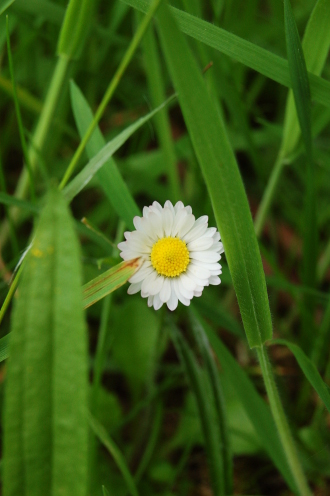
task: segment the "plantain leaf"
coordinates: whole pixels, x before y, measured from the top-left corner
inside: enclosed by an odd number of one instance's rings
[[[264,273],[251,215],[246,195],[234,154],[228,139],[224,124],[212,101],[206,88],[201,74],[184,38],[178,29],[167,5],[162,3],[159,10],[158,21],[161,41],[167,64],[175,86],[187,128],[208,189],[218,227],[220,232],[239,305],[245,330],[250,347],[259,346],[272,336],[272,326]]]
[[[60,494],[64,496],[85,496],[87,488],[87,445],[88,441],[87,402],[87,340],[81,294],[80,253],[70,214],[61,193],[51,189],[33,236],[32,246],[26,257],[17,299],[15,300],[10,339],[10,354],[5,394],[3,492],[4,496],[42,496],[50,494]]]

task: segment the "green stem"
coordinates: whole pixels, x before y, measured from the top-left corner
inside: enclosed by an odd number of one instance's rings
[[[270,362],[264,346],[256,348],[267,393],[272,413],[284,451],[298,491],[301,496],[311,496],[311,494],[303,471],[300,463],[294,442],[283,408],[276,386]]]
[[[112,79],[104,96],[96,112],[93,120],[89,126],[68,167],[60,184],[59,189],[62,190],[67,183],[71,176],[92,134],[103,114],[117,87],[142,38],[154,15],[162,0],[154,0],[147,14],[143,19],[136,32],[115,74]]]
[[[16,290],[20,276],[21,275],[24,263],[24,260],[23,260],[19,269],[15,275],[5,299],[3,304],[0,310],[0,326],[7,309]]]
[[[38,164],[38,154],[41,153],[43,148],[51,126],[59,99],[67,73],[69,65],[69,58],[60,56],[58,60],[39,119],[33,136],[32,143],[28,150],[29,162],[33,172]],[[29,174],[24,167],[14,194],[19,200],[26,197],[29,181]],[[4,245],[7,239],[9,232],[9,226],[8,222],[4,222],[0,232],[0,244]],[[18,221],[20,213],[20,209],[14,206],[11,210],[11,218],[14,223]]]
[[[280,177],[284,163],[284,157],[281,150],[280,150],[273,168],[268,182],[263,196],[254,222],[255,230],[257,237],[260,237],[266,218],[267,214],[271,205]]]

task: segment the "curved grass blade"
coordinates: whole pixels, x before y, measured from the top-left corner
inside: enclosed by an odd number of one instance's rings
[[[264,273],[251,215],[246,195],[234,154],[228,139],[224,124],[210,97],[201,74],[185,40],[171,16],[169,8],[164,3],[160,8],[158,18],[159,32],[166,61],[173,80],[188,131],[211,198],[213,210],[222,239],[240,309],[245,330],[250,347],[259,346],[272,337],[272,326]]]
[[[218,372],[214,359],[212,356],[209,342],[203,327],[201,326],[193,309],[190,310],[190,318],[193,332],[202,354],[209,380],[211,385],[215,403],[215,408],[217,415],[217,421],[219,426],[220,436],[220,446],[222,458],[224,478],[225,494],[228,495],[232,494],[233,488],[233,468],[229,437],[229,431],[227,423],[224,400]]]
[[[140,266],[140,260],[139,258],[122,262],[114,267],[103,273],[83,286],[83,300],[84,308],[87,308],[117,289],[128,281]]]
[[[113,158],[112,157],[98,170],[97,175],[100,185],[118,216],[124,220],[129,229],[134,229],[133,222],[133,217],[141,215],[140,211],[127,186],[123,179]],[[85,134],[94,117],[88,104],[82,93],[76,84],[71,79],[70,84],[71,103],[76,123],[78,128],[81,139]],[[98,126],[97,125],[92,135],[86,146],[88,158],[91,159],[107,144]]]
[[[3,491],[4,496],[43,496],[47,494],[69,494],[73,496],[85,496],[87,488],[88,425],[86,412],[87,404],[87,338],[83,312],[81,292],[80,252],[71,217],[62,195],[56,190],[51,190],[34,233],[32,246],[26,257],[19,294],[15,302],[10,339],[10,354],[5,394],[4,454]]]
[[[218,424],[214,421],[214,415],[212,405],[210,401],[209,385],[190,348],[178,329],[172,323],[171,328],[172,338],[178,354],[181,360],[192,390],[195,396],[199,412],[200,420],[204,436],[206,449],[209,462],[209,467],[212,487],[215,495],[220,496],[225,494],[225,478],[223,462],[221,455],[220,437]]]
[[[278,436],[274,422],[269,408],[261,398],[247,374],[240,367],[222,342],[211,328],[198,315],[196,311],[194,311],[196,317],[203,328],[218,359],[221,367],[221,373],[231,385],[235,391],[252,424],[253,425],[262,445],[270,458],[281,473],[291,489],[295,491],[295,484],[287,464],[284,452]]]
[[[156,114],[160,110],[171,101],[174,97],[172,96],[161,105],[145,116],[137,120],[136,122],[129,126],[113,139],[98,152],[67,186],[63,190],[64,197],[70,202],[90,181],[93,177],[109,159],[127,140],[133,133]]]
[[[321,399],[329,412],[330,412],[330,396],[327,384],[325,384],[316,367],[310,359],[306,355],[299,346],[288,341],[283,339],[276,339],[272,340],[271,344],[275,344],[284,345],[288,347],[295,357],[301,369],[306,377]]]
[[[283,58],[248,41],[212,24],[173,7],[170,8],[182,32],[223,53],[252,69],[277,82],[287,87],[291,87],[291,83],[287,61]],[[330,108],[330,82],[313,74],[308,74],[313,99]],[[150,2],[145,0],[120,0],[143,12],[147,12]]]
[[[90,426],[98,438],[101,442],[106,448],[113,458],[122,474],[123,478],[125,482],[130,495],[135,496],[139,496],[134,480],[130,472],[124,457],[120,450],[113,440],[109,436],[103,426],[90,414],[89,417],[89,422]],[[104,491],[105,495],[107,493]]]

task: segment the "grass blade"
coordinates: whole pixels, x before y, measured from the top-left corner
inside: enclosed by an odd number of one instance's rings
[[[9,357],[9,334],[0,339],[0,362],[1,362]]]
[[[0,0],[0,15],[4,13],[4,11],[8,8],[13,4],[15,0]]]
[[[208,189],[217,223],[223,242],[246,333],[250,347],[259,346],[272,336],[272,327],[264,274],[251,215],[246,195],[234,154],[228,139],[224,124],[212,101],[206,88],[201,74],[184,38],[176,26],[168,8],[165,4],[160,7],[158,21],[162,45],[169,70],[178,94],[179,101],[192,143]]]
[[[140,266],[140,259],[136,259],[122,262],[114,267],[103,273],[83,286],[83,300],[84,308],[87,308],[120,287],[128,281]]]
[[[124,457],[118,447],[115,443],[110,437],[107,433],[103,426],[91,415],[89,415],[89,422],[91,427],[95,434],[101,442],[106,448],[113,458],[122,474],[129,492],[133,496],[139,496],[139,494],[132,476],[130,472]]]
[[[86,413],[87,403],[87,343],[81,295],[80,253],[71,218],[62,196],[56,189],[49,193],[47,204],[40,217],[33,239],[33,245],[26,258],[18,297],[15,304],[10,341],[10,355],[5,395],[5,413],[3,492],[5,496],[38,496],[63,493],[72,496],[85,496],[87,488],[87,456],[88,426]]]
[[[129,229],[134,229],[133,222],[133,217],[141,215],[140,211],[128,189],[128,188],[121,175],[113,158],[110,158],[97,173],[100,185],[118,216],[124,220]],[[70,85],[71,103],[77,127],[81,138],[83,137],[93,119],[93,114],[86,100],[77,85],[71,80]],[[97,125],[86,147],[88,158],[92,159],[106,144],[105,140]]]
[[[272,344],[276,344],[283,345],[290,349],[297,361],[301,369],[306,377],[321,399],[330,413],[330,396],[327,384],[325,384],[316,367],[310,359],[306,355],[299,346],[288,341],[283,339],[276,339],[272,340]]]
[[[283,58],[272,53],[250,42],[212,24],[173,7],[171,7],[171,11],[182,32],[223,53],[252,69],[277,82],[287,87],[291,87],[291,83],[287,61]],[[313,99],[330,108],[330,83],[324,79],[310,73],[308,73],[311,89]],[[143,12],[147,12],[150,2],[145,0],[120,0]]]
[[[221,373],[231,384],[256,431],[265,450],[270,458],[281,473],[291,489],[295,490],[295,485],[290,471],[288,468],[283,450],[278,437],[273,419],[269,408],[259,395],[249,377],[240,367],[213,330],[194,312],[207,335],[208,338],[221,366]]]
[[[205,445],[209,462],[209,467],[212,486],[215,496],[225,495],[225,482],[223,468],[223,461],[221,457],[221,452],[219,430],[218,426],[214,421],[213,410],[211,406],[209,391],[209,385],[206,381],[198,364],[191,350],[179,331],[173,324],[171,327],[172,337],[173,341],[183,365],[192,390],[195,396],[199,412],[201,425],[203,432],[205,441]]]
[[[86,186],[93,177],[108,160],[127,140],[135,131],[150,119],[168,103],[172,100],[173,96],[160,106],[145,116],[137,120],[136,122],[129,126],[113,139],[99,151],[77,175],[63,190],[63,193],[67,201],[71,202],[74,197]]]

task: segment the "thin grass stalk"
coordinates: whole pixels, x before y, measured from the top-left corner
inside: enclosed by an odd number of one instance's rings
[[[139,26],[118,68],[111,81],[99,106],[96,112],[93,120],[89,126],[76,151],[65,173],[59,186],[59,189],[62,190],[70,178],[94,130],[102,116],[114,93],[126,69],[141,41],[141,40],[147,29],[162,0],[153,0],[149,10]]]
[[[268,358],[266,349],[264,346],[256,347],[256,348],[259,361],[272,413],[284,451],[298,490],[301,496],[312,496],[299,460],[297,451],[295,445],[283,408],[276,386],[269,358]]]

